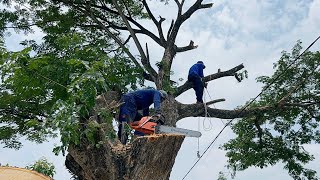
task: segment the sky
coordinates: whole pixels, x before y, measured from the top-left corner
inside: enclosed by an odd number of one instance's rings
[[[225,102],[217,103],[214,107],[228,109],[232,109],[243,104],[260,93],[262,84],[257,84],[255,78],[264,75],[271,75],[273,71],[272,66],[280,57],[282,51],[291,51],[297,40],[301,40],[304,49],[315,39],[320,35],[320,0],[222,0],[212,1],[204,0],[205,3],[214,2],[213,8],[200,10],[184,23],[178,35],[177,45],[188,45],[190,40],[194,41],[198,48],[194,50],[177,54],[172,65],[173,74],[172,79],[176,81],[180,78],[184,79],[180,84],[186,82],[188,70],[196,61],[201,60],[206,64],[205,75],[216,73],[218,69],[227,70],[243,63],[248,73],[249,77],[239,84],[234,77],[221,78],[210,82],[204,96],[205,101],[221,98],[226,98]],[[176,126],[196,130],[200,130],[203,134],[198,143],[198,138],[186,138],[177,156],[171,175],[170,180],[182,179],[197,159],[197,150],[201,155],[222,128],[227,121],[214,118],[187,118],[178,122]],[[23,167],[33,162],[43,155],[55,164],[57,172],[54,179],[59,180],[69,179],[70,175],[64,166],[64,157],[60,156],[56,157],[51,152],[54,143],[60,143],[56,138],[44,144],[38,145],[27,141],[21,150],[0,149],[0,163]],[[223,150],[219,149],[219,146],[235,136],[228,127],[202,157],[185,179],[190,180],[210,180],[217,179],[219,171],[224,172],[227,178],[231,179],[229,171],[226,167],[227,159]],[[267,180],[276,179],[287,180],[292,179],[283,168],[283,164],[279,163],[274,166],[263,169],[253,167],[241,172],[237,172],[235,180]],[[162,26],[167,30],[172,18],[176,17],[176,7],[173,1],[169,1],[168,5],[164,6],[158,1],[148,1],[157,18],[160,13],[166,20]],[[41,32],[36,31],[36,33],[27,37],[20,35],[13,35],[7,39],[7,47],[12,50],[19,49],[18,42],[26,38],[41,40]],[[306,167],[312,168],[320,173],[320,157],[320,145],[312,144],[304,146],[317,158]],[[147,38],[139,37],[141,41],[148,42],[150,55],[153,64],[161,59],[163,50]],[[195,95],[192,89],[176,98],[183,103],[195,103]],[[144,20],[142,23],[156,32],[156,27]],[[320,42],[318,42],[310,49],[314,51],[320,49]],[[187,0],[184,5],[189,6],[195,0]],[[132,43],[129,48],[134,52],[138,52]]]

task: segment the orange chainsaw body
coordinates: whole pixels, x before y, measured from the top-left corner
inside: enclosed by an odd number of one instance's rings
[[[151,118],[153,117],[148,116],[144,116],[146,117],[141,118],[141,120],[133,122],[128,125],[132,126],[130,127],[137,131],[144,133],[146,135],[154,134],[155,132],[155,126],[158,124],[149,120],[153,119]]]

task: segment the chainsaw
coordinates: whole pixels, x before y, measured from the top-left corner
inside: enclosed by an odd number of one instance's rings
[[[179,134],[184,135],[188,137],[199,137],[201,136],[201,132],[191,130],[187,129],[173,127],[169,126],[165,126],[157,123],[156,117],[152,116],[144,116],[146,117],[142,117],[141,120],[130,123],[128,124],[135,130],[144,133],[145,135],[158,134],[168,133],[171,134]]]

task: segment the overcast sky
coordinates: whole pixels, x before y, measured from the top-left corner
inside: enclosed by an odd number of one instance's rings
[[[320,0],[227,0],[213,1],[214,6],[210,9],[200,10],[183,25],[178,35],[177,45],[188,45],[190,40],[194,41],[198,48],[176,56],[173,63],[173,80],[184,79],[183,84],[186,80],[189,67],[199,60],[203,60],[206,66],[205,75],[215,73],[218,69],[227,70],[243,63],[249,74],[249,78],[240,83],[231,77],[220,79],[209,83],[208,90],[205,94],[205,100],[208,101],[212,99],[225,98],[226,101],[214,105],[218,108],[232,109],[243,104],[251,98],[255,97],[261,90],[261,84],[256,83],[255,78],[262,75],[270,75],[273,71],[272,66],[280,57],[283,50],[290,52],[298,40],[302,40],[304,49],[316,38],[320,35]],[[55,179],[60,180],[68,179],[70,176],[64,166],[64,157],[56,157],[51,152],[54,143],[58,143],[58,139],[38,146],[32,143],[26,143],[25,147],[19,151],[0,149],[0,163],[23,167],[44,156],[55,164],[57,172]],[[210,180],[217,179],[219,171],[224,171],[228,176],[228,171],[225,167],[227,163],[225,152],[217,148],[234,136],[228,127],[185,179],[192,180]],[[199,140],[199,148],[201,155],[227,121],[218,119],[200,118],[187,118],[179,122],[176,126],[197,130],[198,124],[203,135]],[[182,179],[197,159],[198,143],[197,138],[186,138],[178,154],[170,179],[175,180]],[[292,179],[283,168],[283,164],[279,164],[265,169],[251,168],[243,172],[237,172],[236,180],[266,180],[277,179],[286,180]],[[150,3],[151,9],[157,14],[167,19],[164,25],[165,29],[169,27],[171,19],[175,17],[176,7],[172,0],[165,8],[160,2]],[[312,144],[304,147],[317,157],[308,167],[312,168],[320,173],[320,157],[320,145]],[[160,61],[163,51],[148,39],[141,36],[143,41],[148,41],[150,54],[153,62]],[[176,98],[182,103],[195,103],[195,96],[192,89]],[[17,50],[19,41],[26,38],[14,35],[8,38],[7,47],[13,50]],[[38,32],[27,38],[42,39]],[[317,42],[311,50],[319,50],[320,42]],[[145,25],[156,31],[154,27],[144,21]],[[195,0],[187,0],[186,5],[191,4]],[[134,45],[131,45],[131,50],[136,51]],[[208,3],[212,1],[204,1]]]

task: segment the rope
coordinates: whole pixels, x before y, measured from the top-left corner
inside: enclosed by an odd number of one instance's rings
[[[214,101],[213,100],[211,97],[209,92],[207,88],[205,88],[208,95],[210,99],[210,101]],[[225,124],[221,118],[219,118],[223,125],[225,125]],[[215,104],[212,104],[215,109],[216,109],[216,108]],[[212,116],[207,112],[210,118]]]
[[[197,140],[197,157],[200,158],[200,137],[198,137]],[[200,116],[198,119],[198,130],[200,133]]]
[[[287,66],[285,70],[277,76],[276,77],[273,81],[271,81],[269,85],[265,86],[265,88],[261,90],[261,92],[253,99],[246,105],[242,108],[240,112],[234,117],[236,117],[240,114],[250,105],[266,90],[287,71],[302,55],[313,46],[316,41],[320,38],[320,36],[318,36],[301,54],[297,57],[295,59],[292,63]],[[225,129],[235,118],[233,118],[222,128],[218,134],[209,145],[205,150],[198,160],[193,165],[185,175],[182,179],[182,180],[186,178],[186,177],[197,164],[203,156],[213,144],[216,140],[221,134]]]
[[[208,118],[207,119],[208,115],[207,107],[206,102],[206,98],[204,94],[203,100],[204,98],[203,106],[204,104],[205,112],[205,116],[203,120],[203,128],[205,131],[209,131],[212,130],[213,125],[212,124],[211,119],[209,119],[209,127],[207,127],[205,126],[205,122]]]

